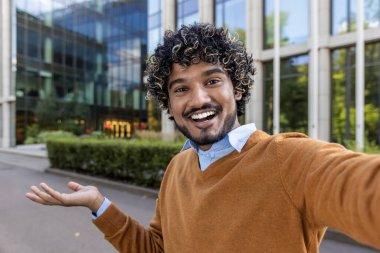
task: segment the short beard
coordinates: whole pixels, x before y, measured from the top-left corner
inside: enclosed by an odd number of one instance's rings
[[[174,121],[175,124],[178,130],[186,137],[193,142],[198,146],[202,146],[206,145],[213,144],[224,138],[233,128],[235,124],[235,122],[237,118],[237,112],[236,107],[234,111],[234,112],[226,116],[226,118],[224,124],[222,128],[217,134],[213,135],[208,134],[208,130],[207,129],[203,129],[199,137],[192,136],[189,131],[185,126],[181,126],[177,124],[175,120]]]

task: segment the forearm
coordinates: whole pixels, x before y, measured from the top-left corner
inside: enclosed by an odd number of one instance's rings
[[[136,253],[139,252],[145,253],[146,252],[163,252],[163,245],[162,241],[161,230],[152,228],[146,229],[138,222],[129,216],[125,214],[112,203],[104,212],[101,216],[92,221],[104,235],[106,240],[107,240],[120,252]]]
[[[318,141],[308,140],[306,141],[290,141],[286,148],[282,148],[282,158],[284,162],[281,171],[283,184],[295,205],[313,227],[331,226],[347,234],[357,240],[380,249],[380,156],[372,156],[349,151],[337,145],[325,143]]]

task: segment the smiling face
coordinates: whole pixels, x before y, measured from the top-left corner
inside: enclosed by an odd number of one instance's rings
[[[236,102],[242,98],[241,93],[235,92],[230,78],[220,65],[215,65],[203,62],[201,62],[185,68],[178,64],[173,64],[172,70],[168,82],[169,104],[169,113],[174,119],[176,125],[183,134],[198,145],[200,149],[205,150],[209,149],[211,145],[224,137],[229,132],[233,129],[238,127],[239,123],[237,117]]]

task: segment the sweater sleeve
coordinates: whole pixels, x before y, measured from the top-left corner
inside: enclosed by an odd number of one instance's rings
[[[164,252],[160,218],[160,213],[159,202],[157,199],[156,208],[156,212],[148,228],[147,229],[137,221],[125,214],[112,203],[101,216],[95,220],[93,222],[104,235],[106,240],[108,240],[120,253],[153,253]]]
[[[304,138],[285,138],[277,142],[277,152],[279,161],[281,165],[280,174],[282,183],[291,201],[311,227],[317,229],[328,226],[332,227],[361,242],[380,249],[380,155],[371,155],[349,151],[340,145]]]

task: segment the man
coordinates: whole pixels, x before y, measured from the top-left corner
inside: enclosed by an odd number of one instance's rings
[[[147,73],[148,79],[148,97],[157,99],[163,109],[167,110],[179,130],[189,139],[180,153],[174,157],[168,166],[161,187],[154,216],[149,227],[145,228],[132,218],[123,213],[94,187],[81,185],[71,182],[67,186],[75,192],[63,195],[42,183],[42,191],[34,185],[26,196],[35,202],[48,205],[86,206],[93,212],[95,225],[104,233],[106,238],[121,252],[172,252],[176,253],[227,252],[318,252],[318,247],[327,226],[331,226],[364,243],[380,248],[380,157],[351,152],[338,145],[310,139],[300,133],[290,133],[271,136],[256,129],[253,124],[239,126],[238,115],[242,115],[253,83],[254,70],[252,57],[248,55],[241,43],[230,36],[226,30],[207,24],[195,24],[183,27],[176,33],[166,33],[163,44],[158,46],[153,55],[148,61]]]

